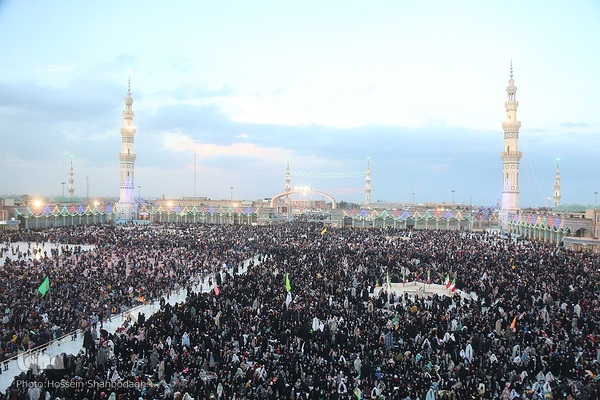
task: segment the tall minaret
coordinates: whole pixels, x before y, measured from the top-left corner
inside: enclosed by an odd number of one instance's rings
[[[367,204],[371,203],[371,179],[370,162],[368,157],[367,162],[367,166],[365,184],[365,204]]]
[[[68,191],[69,197],[73,197],[74,195],[74,179],[73,162],[73,157],[71,157],[70,162],[70,166],[68,184]]]
[[[561,194],[560,190],[561,184],[560,180],[559,159],[557,159],[556,162],[556,171],[555,175],[554,192],[553,196],[554,202],[554,207],[556,207],[560,206]]]
[[[124,124],[121,129],[122,141],[122,148],[119,154],[120,166],[120,199],[117,205],[118,219],[127,220],[133,220],[137,209],[137,205],[135,200],[134,167],[136,156],[134,149],[134,139],[136,132],[133,122],[134,113],[132,109],[133,100],[131,96],[130,85],[130,79],[129,77],[128,90],[125,99],[125,109],[123,112]]]
[[[287,161],[287,165],[285,179],[285,192],[287,193],[291,191],[291,186],[290,171],[289,158]]]
[[[517,87],[514,85],[512,60],[511,59],[509,84],[506,89],[507,95],[507,101],[505,102],[506,116],[506,120],[501,124],[504,131],[504,151],[500,153],[503,166],[502,173],[502,194],[501,221],[505,228],[507,227],[509,215],[516,213],[519,209],[519,175],[520,161],[522,154],[518,149],[518,145],[519,131],[521,124],[517,119],[517,114],[518,102],[516,98]]]

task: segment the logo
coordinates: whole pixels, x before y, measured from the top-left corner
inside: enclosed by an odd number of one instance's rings
[[[22,352],[16,357],[17,366],[20,370],[25,371],[35,368],[41,369],[64,370],[65,367],[62,355],[51,356],[43,352],[39,351],[37,352]]]

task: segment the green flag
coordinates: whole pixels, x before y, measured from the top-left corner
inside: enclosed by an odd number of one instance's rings
[[[285,282],[285,287],[287,292],[290,292],[291,290],[291,285],[289,277],[289,273],[286,273]]]
[[[41,294],[43,297],[50,289],[50,284],[49,277],[46,277],[45,279],[39,287],[38,290]]]

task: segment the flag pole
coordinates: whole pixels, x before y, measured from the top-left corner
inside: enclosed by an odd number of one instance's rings
[[[50,308],[52,304],[52,293],[50,285],[51,280],[50,279],[50,270],[48,267],[47,262],[47,258],[45,258],[45,264],[44,262],[46,275],[48,279],[48,288],[49,296]]]
[[[391,289],[392,291],[391,284],[391,280],[389,274],[389,270],[390,269],[386,268],[386,281],[388,300],[388,309],[392,308],[391,307],[391,294],[392,296]]]

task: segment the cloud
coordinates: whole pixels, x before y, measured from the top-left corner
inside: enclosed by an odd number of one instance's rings
[[[527,131],[534,134],[548,132],[548,129],[542,128],[528,128]]]
[[[115,98],[119,98],[116,86],[99,82],[79,81],[74,82],[65,88],[61,88],[46,86],[27,81],[28,82],[0,82],[0,93],[4,93],[0,98],[0,108],[9,109],[22,114],[23,117],[54,123],[69,121],[88,121],[107,116],[107,112],[115,108]]]
[[[0,155],[0,165],[2,165],[6,168],[20,168],[26,166],[29,162],[29,161],[20,157],[16,154],[7,152],[2,152]]]
[[[566,127],[570,128],[577,127],[588,127],[592,124],[585,122],[564,122],[559,125],[562,127]]]
[[[366,167],[366,159],[370,156],[373,200],[411,201],[413,191],[417,201],[450,201],[450,190],[455,190],[456,202],[491,205],[499,198],[500,152],[503,145],[503,131],[448,127],[441,123],[426,127],[373,124],[356,127],[334,127],[315,124],[295,125],[238,121],[221,107],[216,94],[219,89],[208,89],[198,86],[188,91],[175,92],[179,98],[168,92],[134,92],[136,171],[136,182],[147,196],[164,195],[174,197],[193,194],[194,168],[197,172],[198,194],[214,198],[230,198],[229,187],[235,187],[236,197],[247,199],[269,197],[283,190],[286,163],[289,158],[292,171],[319,172],[363,172]],[[116,195],[118,191],[118,154],[120,150],[124,87],[78,79],[61,89],[33,83],[0,83],[0,91],[8,94],[0,99],[0,131],[13,133],[4,137],[4,149],[0,154],[0,165],[10,172],[3,183],[11,192],[60,194],[69,166],[69,155],[74,154],[76,193],[85,192],[85,178],[89,177],[92,195]],[[581,142],[586,141],[588,150],[600,146],[600,142],[589,139],[600,136],[596,126],[537,126],[520,132],[524,155],[521,166],[522,203],[528,205],[547,197],[548,186],[551,192],[556,157],[560,157],[565,182],[576,179],[593,187],[593,177],[581,177],[577,171],[594,171],[593,163],[579,156]],[[346,179],[325,179],[293,176],[291,185],[334,189],[342,193],[348,188],[364,187],[364,176]],[[337,200],[361,201],[365,193],[335,195]],[[202,97],[203,104],[196,104],[195,95]],[[161,99],[167,97],[174,101],[164,103]],[[565,199],[569,191],[565,183]]]
[[[239,93],[229,85],[225,85],[214,88],[208,87],[204,85],[185,83],[176,88],[161,92],[158,94],[167,95],[177,100],[200,100],[209,98],[234,96]]]
[[[72,73],[74,70],[74,68],[70,66],[64,65],[58,65],[50,64],[48,65],[42,66],[35,69],[36,72],[40,74],[45,74],[62,75]]]
[[[281,160],[285,158],[288,153],[285,149],[274,147],[264,147],[249,143],[232,143],[228,145],[222,145],[211,143],[197,143],[190,136],[174,133],[164,133],[162,137],[164,149],[179,152],[188,151],[193,151],[201,158],[210,158],[223,156],[230,157],[244,157],[272,161]]]

